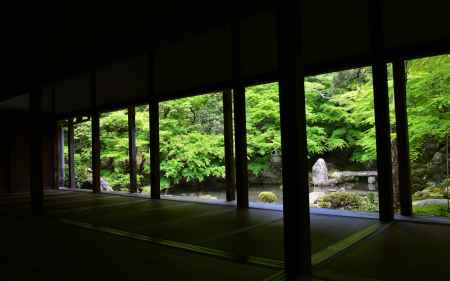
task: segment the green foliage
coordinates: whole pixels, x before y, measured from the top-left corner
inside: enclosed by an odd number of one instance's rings
[[[413,160],[418,160],[424,151],[423,147],[426,140],[431,139],[439,143],[443,143],[450,129],[450,55],[438,56],[440,57],[425,58],[412,61],[408,63],[408,81],[407,85],[408,95],[408,120],[411,156]]]
[[[189,182],[200,182],[209,177],[224,177],[225,170],[224,165],[222,96],[217,94],[211,94],[195,97],[165,102],[160,105],[161,118],[160,122],[161,158],[162,187],[167,187],[174,184]]]
[[[321,208],[343,209],[358,210],[361,206],[363,201],[361,196],[355,193],[349,192],[334,192],[326,195],[319,199],[318,203]]]
[[[362,195],[352,192],[334,192],[326,195],[319,199],[318,202],[319,207],[325,208],[340,209],[352,210],[363,211],[368,211],[372,212],[378,210],[378,199],[376,193],[371,192],[366,195]]]
[[[371,68],[361,68],[305,78],[308,153],[310,158],[323,157],[323,155],[345,155],[343,161],[360,164],[370,168],[375,168],[376,151]],[[222,104],[222,94],[216,93],[160,103],[161,173],[161,188],[167,188],[176,184],[201,182],[210,177],[224,177],[223,121]],[[450,126],[450,55],[416,60],[407,63],[408,81],[408,110],[410,149],[413,161],[412,166],[421,161],[426,141],[431,139],[438,143],[443,143]],[[246,88],[246,112],[249,171],[255,175],[259,175],[269,168],[271,155],[280,153],[281,149],[278,83],[263,84]],[[113,186],[122,188],[128,186],[129,178],[127,119],[127,110],[122,110],[101,114],[101,154],[102,176]],[[149,147],[149,119],[148,106],[138,106],[136,110],[136,120],[138,175],[139,186],[148,186],[150,170]],[[76,170],[78,182],[90,181],[91,149],[90,121],[76,125],[75,134]],[[389,85],[392,133],[395,128],[392,82],[390,74]],[[366,198],[369,210],[376,200]],[[356,203],[360,199],[351,197],[350,204]]]
[[[449,196],[450,186],[450,178],[448,178],[444,180],[438,185],[434,185],[429,183],[422,190],[416,191],[413,195],[413,200],[434,199],[439,199],[446,198]]]
[[[423,206],[413,206],[413,210],[414,214],[419,215],[433,216],[450,217],[450,211],[447,206],[441,205],[427,205]]]
[[[370,192],[365,196],[363,196],[363,200],[361,205],[360,208],[361,211],[375,212],[378,211],[378,194],[375,192]]]

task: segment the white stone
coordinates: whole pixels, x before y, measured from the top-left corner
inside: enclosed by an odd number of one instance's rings
[[[315,163],[312,168],[312,179],[313,185],[317,185],[321,186],[329,184],[328,183],[328,172],[325,160],[321,158],[319,158]]]

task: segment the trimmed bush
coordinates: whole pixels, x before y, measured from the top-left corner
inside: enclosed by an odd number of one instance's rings
[[[363,204],[364,206],[364,198],[357,194],[349,192],[335,192],[328,194],[318,200],[318,205],[323,208],[342,209],[347,209],[351,210],[360,209]]]
[[[276,194],[272,192],[264,191],[265,192],[260,192],[258,195],[258,199],[263,202],[266,203],[273,203],[277,201],[278,199],[277,195]]]

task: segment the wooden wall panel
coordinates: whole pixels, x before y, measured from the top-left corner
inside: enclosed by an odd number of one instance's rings
[[[7,193],[9,188],[9,179],[8,181],[9,175],[9,145],[8,140],[4,135],[0,140],[0,194]],[[7,132],[9,128],[4,128],[8,125],[3,123],[2,125],[3,125],[2,131]]]
[[[11,192],[25,192],[29,191],[30,181],[29,179],[30,175],[30,127],[27,118],[28,114],[9,113],[8,115],[0,114],[0,118],[5,118],[14,119],[16,122],[3,126],[9,133],[10,142],[7,144],[4,137],[1,144],[2,145],[0,163],[0,193],[8,191],[6,184],[9,176]],[[52,178],[53,173],[51,168],[52,154],[52,138],[51,123],[47,122],[42,124],[42,131],[44,138],[43,152],[44,160],[41,167],[35,167],[41,169],[44,176],[44,189],[51,188]],[[8,149],[9,157],[4,157],[6,148]]]
[[[55,112],[58,114],[63,114],[69,112],[74,112],[88,110],[91,106],[90,85],[89,74],[82,74],[63,81],[61,81],[53,85],[55,90]]]
[[[231,81],[232,73],[231,41],[232,37],[230,26],[222,29],[211,30],[199,36],[189,39],[167,48],[157,50],[155,56],[155,76],[156,90],[162,98],[166,98],[177,92],[219,84],[225,81]]]
[[[122,61],[114,63],[98,70],[96,74],[96,85],[97,105],[101,107],[104,106],[120,104],[124,104],[124,108],[128,104],[132,103],[138,99],[144,99],[147,95],[147,63],[146,56],[138,56]]]

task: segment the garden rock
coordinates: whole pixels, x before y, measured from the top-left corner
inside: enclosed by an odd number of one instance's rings
[[[312,181],[314,186],[323,186],[328,185],[328,171],[325,160],[323,158],[319,158],[315,163],[312,168]]]
[[[101,191],[113,191],[113,190],[109,185],[107,181],[102,178],[101,177],[100,182]]]

